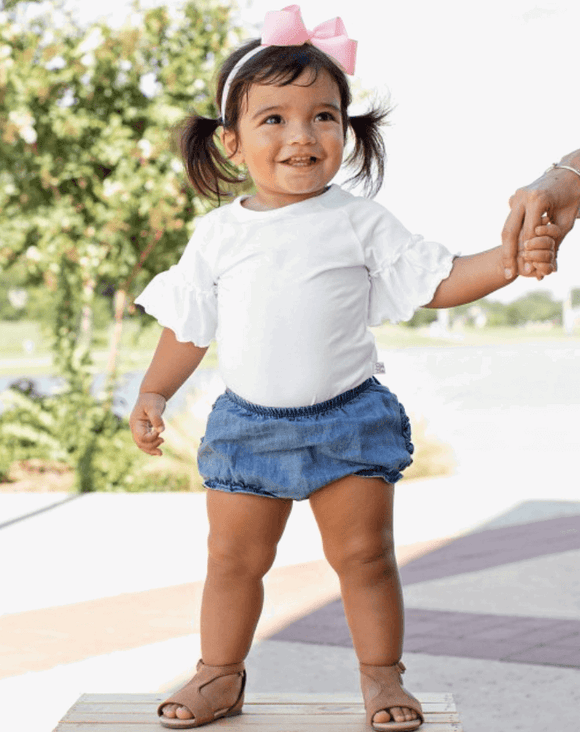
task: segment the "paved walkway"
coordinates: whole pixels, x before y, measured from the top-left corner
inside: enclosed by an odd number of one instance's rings
[[[168,691],[185,680],[199,654],[198,613],[205,562],[206,524],[203,495],[129,495],[97,494],[80,497],[0,494],[0,552],[12,561],[2,563],[2,586],[11,590],[2,596],[0,690],[7,729],[17,728],[22,710],[35,700],[27,723],[31,732],[48,732],[81,692]],[[455,516],[455,530],[444,536],[428,536],[427,526],[417,527],[416,513],[405,504],[434,483],[407,484],[398,519],[399,551],[407,610],[406,659],[410,689],[454,692],[467,732],[547,729],[556,713],[559,730],[578,732],[577,711],[580,704],[580,583],[580,504],[570,500],[513,502],[504,496],[506,510],[497,512],[497,497],[488,505],[488,522],[472,528],[469,516]],[[248,659],[249,691],[352,692],[358,689],[357,666],[341,607],[337,579],[324,561],[315,522],[306,503],[295,506],[274,567],[266,581],[267,600],[256,642]],[[452,478],[437,483],[437,501],[453,500],[455,484]],[[414,543],[418,528],[429,539]]]
[[[555,666],[580,669],[580,587],[580,514],[477,532],[458,538],[404,566],[401,572],[406,602],[405,651],[423,653],[435,656],[450,656]],[[349,647],[351,643],[341,601],[337,600],[289,625],[271,639]]]

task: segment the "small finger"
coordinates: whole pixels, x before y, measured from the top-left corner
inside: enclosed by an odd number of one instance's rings
[[[553,238],[549,236],[545,235],[543,236],[537,236],[529,240],[525,241],[523,246],[524,254],[529,251],[544,250],[548,249],[555,250],[555,242]]]
[[[153,455],[158,456],[162,455],[162,451],[160,450],[159,445],[143,445],[139,447],[141,450],[150,455]]]
[[[554,263],[547,262],[549,263],[535,263],[535,272],[542,275],[542,277],[547,276],[551,274],[555,271],[555,267]]]
[[[538,249],[540,250],[526,251],[522,254],[524,259],[527,263],[534,262],[547,262],[552,263],[555,258],[555,253],[553,250],[545,249]]]
[[[547,223],[547,224],[536,227],[535,232],[536,236],[548,236],[556,240],[561,234],[561,229],[556,225],[551,223]]]
[[[152,430],[149,430],[149,431],[141,435],[141,440],[149,444],[153,444],[156,440],[160,439],[159,435],[156,431]]]

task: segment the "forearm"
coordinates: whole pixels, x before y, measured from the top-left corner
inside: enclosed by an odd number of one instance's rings
[[[560,163],[571,166],[580,171],[580,149],[570,153],[562,157]]]
[[[424,307],[433,308],[446,308],[453,307],[477,300],[503,287],[513,280],[506,279],[502,260],[502,248],[498,247],[487,251],[472,255],[457,257],[454,261],[453,268],[448,278],[442,281],[436,291],[434,298]]]
[[[207,351],[207,347],[201,348],[190,342],[181,342],[177,340],[174,333],[171,329],[165,328],[162,333],[151,363],[143,379],[140,389],[140,393],[150,393],[161,394],[167,401],[176,392],[196,369]]]
[[[571,196],[575,198],[577,206],[576,209],[576,217],[580,217],[580,176],[564,168],[556,168],[555,171],[561,178],[564,185],[567,185]],[[580,171],[580,150],[577,150],[562,157],[558,164],[569,166],[573,168],[577,171]]]

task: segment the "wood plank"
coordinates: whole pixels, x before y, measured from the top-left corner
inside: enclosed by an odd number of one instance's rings
[[[74,723],[65,727],[59,725],[54,732],[97,732],[158,732],[162,729],[157,721],[147,723],[123,724],[121,729],[118,723],[97,723]],[[335,730],[339,732],[369,732],[369,727],[362,721],[355,723],[348,722],[344,723],[333,721],[324,726],[316,726],[316,732],[331,732]],[[425,724],[420,728],[420,732],[463,732],[463,728],[460,723],[435,723],[433,724]],[[270,732],[305,732],[304,722],[281,721],[278,725],[261,728]],[[212,729],[230,732],[247,732],[251,727],[235,724],[236,717],[225,720],[219,720],[212,724]]]
[[[150,711],[135,714],[120,712],[114,715],[98,715],[100,716],[78,714],[71,718],[61,720],[70,724],[85,724],[90,723],[97,725],[107,723],[130,724],[145,724],[155,720],[155,715]],[[343,723],[356,724],[364,715],[364,711],[358,714],[325,715],[305,716],[299,719],[293,714],[281,715],[286,719],[293,719],[299,724],[318,727],[328,724],[328,720],[333,720],[333,723]],[[282,720],[266,715],[256,715],[252,717],[244,713],[242,725],[246,730],[249,726],[259,728],[266,728],[273,723],[277,724]],[[425,724],[444,723],[448,724],[460,722],[457,713],[433,714],[425,713]]]
[[[289,704],[270,705],[244,704],[244,714],[255,715],[301,715],[324,714],[359,714],[364,712],[364,704],[327,705],[321,702],[316,704],[296,706]],[[106,715],[131,714],[151,714],[157,706],[144,703],[122,705],[118,704],[114,705],[106,703],[89,703],[87,704],[77,704],[69,710],[63,719],[67,721],[84,721],[91,716],[95,718]],[[426,702],[422,704],[424,713],[455,713],[455,705],[451,703]]]
[[[332,692],[321,694],[294,694],[290,692],[281,693],[256,693],[246,694],[244,708],[249,704],[290,704],[294,706],[302,704],[362,704],[362,698],[360,694],[343,694],[339,692]],[[83,694],[75,704],[83,704],[93,702],[105,702],[113,704],[159,704],[170,695],[166,694]],[[422,704],[429,702],[445,702],[453,705],[453,695],[448,692],[427,692],[414,692]]]
[[[219,720],[212,724],[212,729],[228,732],[303,732],[307,728],[317,732],[370,732],[365,720],[364,707],[360,696],[340,694],[252,694],[247,696],[243,715]],[[161,728],[156,716],[156,706],[167,697],[160,694],[84,694],[67,713],[53,732],[158,732]],[[418,695],[424,707],[425,720],[420,732],[463,732],[452,695],[448,693],[424,693]]]

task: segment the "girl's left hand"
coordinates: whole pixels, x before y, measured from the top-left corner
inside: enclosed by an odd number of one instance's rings
[[[539,280],[557,270],[556,255],[557,251],[556,244],[562,234],[559,227],[544,218],[542,224],[535,229],[536,236],[521,244],[518,254],[517,262],[519,275],[527,277],[535,277]]]

